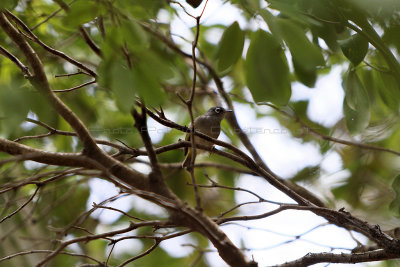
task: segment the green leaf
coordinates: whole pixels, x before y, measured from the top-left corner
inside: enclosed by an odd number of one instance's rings
[[[354,110],[360,110],[358,109],[368,110],[369,108],[369,99],[368,94],[365,88],[361,82],[356,72],[352,68],[348,73],[343,85],[345,90],[346,96],[346,101],[348,106]]]
[[[128,21],[129,20],[124,20],[119,30],[119,35],[120,33],[123,37],[128,48],[132,51],[139,51],[148,47],[149,41],[146,33],[138,24],[138,23],[132,20]]]
[[[386,29],[383,36],[382,37],[383,41],[387,43],[388,44],[394,45],[399,53],[400,53],[400,25],[392,25],[390,28]]]
[[[135,102],[135,93],[133,83],[134,78],[133,74],[129,68],[125,65],[118,61],[117,64],[113,64],[111,70],[112,79],[111,80],[111,87],[116,97],[117,102],[120,108],[125,112],[129,112],[133,106]]]
[[[55,219],[53,223],[58,226],[62,226],[66,225],[70,223],[85,210],[87,201],[90,194],[89,188],[85,186],[76,186],[73,191],[69,191],[72,189],[69,186],[59,185],[60,187],[55,190],[55,193],[58,199],[63,197],[67,194],[73,194],[68,199],[68,201],[64,201],[61,205],[56,206],[51,212]],[[50,196],[46,197],[42,200],[42,205],[46,206],[47,205],[55,200],[55,195]]]
[[[27,98],[28,106],[32,112],[33,112],[38,116],[41,121],[46,122],[54,121],[58,114],[54,112],[50,112],[48,111],[53,109],[50,104],[48,100],[39,92],[35,90],[31,89],[27,89],[26,98]]]
[[[370,116],[369,112],[367,112],[357,111],[350,108],[347,103],[347,99],[345,97],[343,105],[343,109],[347,127],[349,131],[351,134],[355,134],[359,133],[365,129],[368,126],[369,122]]]
[[[320,174],[321,170],[319,166],[311,166],[303,168],[301,171],[300,171],[293,177],[290,179],[294,182],[306,181],[310,182],[314,181],[320,177]]]
[[[289,17],[294,20],[302,24],[313,25],[319,25],[320,23],[306,14],[303,10],[301,10],[298,4],[298,1],[288,0],[268,0],[269,4],[270,2],[269,8],[276,9],[280,11],[283,15]]]
[[[312,71],[303,68],[302,62],[295,60],[294,56],[293,58],[292,56],[292,60],[295,73],[298,80],[305,85],[311,88],[315,86],[315,84],[317,77],[316,69]]]
[[[6,135],[14,133],[19,129],[20,125],[25,119],[29,110],[29,97],[27,88],[23,87],[22,84],[23,81],[16,79],[12,81],[10,85],[2,85],[0,92],[0,124],[2,124],[2,131],[6,133]]]
[[[3,9],[7,9],[11,11],[12,10],[17,6],[18,2],[18,0],[1,0],[0,3],[0,10]]]
[[[397,175],[394,180],[392,184],[392,188],[395,194],[395,197],[392,202],[391,202],[389,207],[392,212],[397,216],[400,217],[400,175]]]
[[[355,134],[360,132],[368,126],[370,118],[370,104],[368,94],[365,88],[361,82],[358,76],[354,70],[350,70],[345,80],[343,85],[345,90],[346,95],[344,101],[343,108],[347,126],[351,134]]]
[[[241,57],[243,49],[245,36],[243,31],[240,28],[238,23],[235,22],[227,28],[224,32],[218,46],[217,51],[216,57],[217,61],[217,71],[221,72],[226,70],[236,63],[239,58]]]
[[[129,113],[131,109],[135,102],[134,79],[133,73],[126,65],[122,60],[115,59],[117,60],[110,60],[102,63],[100,67],[100,74],[101,74],[99,82],[103,87],[109,88],[113,91],[116,102],[119,108],[124,112]]]
[[[168,61],[159,56],[153,51],[143,51],[140,55],[138,54],[134,65],[133,66],[134,86],[137,91],[139,95],[145,102],[147,104],[154,106],[158,106],[164,103],[166,96],[162,88],[161,83],[166,82],[169,78],[173,77],[173,71],[172,71]]]
[[[270,13],[267,9],[262,9],[258,11],[260,12],[259,13],[264,20],[267,24],[270,31],[275,38],[280,42],[282,42],[281,37],[279,26],[277,23],[277,18]]]
[[[119,8],[119,11],[126,14],[129,13],[129,14],[136,19],[148,19],[156,17],[160,9],[166,2],[163,0],[134,0],[136,1],[128,0],[119,0],[113,2],[113,5]]]
[[[288,47],[292,55],[295,71],[300,81],[304,84],[310,87],[314,86],[316,79],[316,75],[317,67],[325,65],[324,59],[320,49],[315,45],[309,41],[304,32],[303,29],[287,19],[282,19],[280,18],[276,20],[279,27],[281,35]]]
[[[151,66],[147,65],[144,63],[139,66],[133,68],[133,84],[139,95],[145,102],[151,106],[158,106],[162,104],[165,100],[166,96],[162,90],[158,77],[156,76],[157,70],[152,69]]]
[[[301,9],[305,14],[309,14],[316,18],[327,21],[331,22],[335,22],[338,23],[341,19],[340,13],[339,13],[334,1],[330,0],[298,0],[298,4]]]
[[[64,19],[64,23],[72,27],[76,27],[91,21],[93,20],[99,15],[100,11],[100,5],[94,1],[89,0],[77,0],[69,7],[71,7],[67,15]]]
[[[398,99],[400,99],[400,86],[397,82],[395,78],[390,73],[378,72],[377,71],[376,78],[378,82],[378,91],[381,98],[385,105],[397,113],[399,112],[399,103]]]
[[[105,87],[110,87],[114,93],[119,108],[125,112],[129,112],[133,105],[136,97],[142,98],[146,104],[153,106],[157,106],[162,104],[166,98],[160,83],[164,83],[174,75],[171,69],[171,64],[163,55],[159,55],[157,49],[150,43],[146,32],[135,22],[124,21],[119,28],[114,27],[111,32],[102,46],[104,53],[104,58],[100,66],[99,82]],[[131,64],[131,68],[128,65],[125,58],[121,56],[122,47],[125,43],[130,53],[129,57]]]
[[[313,35],[316,35],[324,40],[328,47],[335,53],[339,51],[340,47],[338,43],[338,38],[335,26],[330,24],[324,24],[322,25],[313,27],[312,32],[313,30]]]
[[[348,38],[349,39],[339,41],[343,54],[351,61],[354,66],[356,66],[362,62],[366,55],[368,51],[369,42],[362,36],[357,33]]]
[[[271,34],[261,30],[258,30],[253,36],[246,56],[245,69],[246,79],[247,85],[255,101],[258,102],[268,101],[278,105],[286,105],[290,99],[291,93],[291,86],[289,76],[289,69],[287,63],[286,58],[280,45]]]
[[[376,79],[375,70],[364,68],[360,68],[358,69],[357,70],[357,74],[367,93],[368,93],[370,104],[371,107],[376,108],[377,106],[375,105],[380,104],[379,100],[380,100],[379,94],[377,88],[377,83]]]

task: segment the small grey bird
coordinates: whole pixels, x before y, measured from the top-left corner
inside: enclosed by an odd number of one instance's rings
[[[198,117],[194,120],[194,125],[195,131],[197,131],[207,135],[213,138],[218,138],[221,131],[220,125],[222,120],[225,116],[227,112],[232,112],[232,110],[227,110],[222,107],[211,107],[205,114]],[[192,152],[191,153],[191,148],[185,148],[184,152],[186,156],[184,161],[182,164],[182,168],[187,168],[190,164]],[[212,148],[214,144],[201,138],[202,137],[195,136],[195,143],[208,146]],[[190,141],[190,137],[192,136],[188,133],[185,140]]]

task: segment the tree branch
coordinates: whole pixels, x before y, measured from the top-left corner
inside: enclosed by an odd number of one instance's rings
[[[19,48],[26,57],[34,72],[30,80],[33,86],[40,92],[47,97],[49,102],[53,105],[54,109],[67,121],[76,132],[84,147],[84,153],[93,159],[93,160],[98,162],[97,168],[101,168],[102,171],[108,170],[119,179],[132,186],[144,189],[148,187],[146,176],[124,165],[120,162],[101,151],[97,146],[95,141],[83,123],[52,91],[47,79],[42,63],[36,52],[33,49],[26,41],[23,37],[8,20],[3,12],[0,12],[0,26]],[[8,15],[13,17],[17,22],[21,21],[11,13],[6,11]],[[21,26],[28,28],[21,22],[20,22]],[[82,68],[87,71],[91,69]]]
[[[365,144],[341,139],[326,135],[319,132],[309,126],[298,117],[299,116],[289,114],[289,113],[272,104],[266,103],[256,103],[259,105],[265,105],[270,107],[289,118],[296,122],[300,124],[303,129],[317,137],[322,138],[320,139],[344,145],[356,147],[363,149],[379,151],[386,152],[393,154],[397,156],[400,156],[400,152],[390,149],[373,145]]]
[[[8,58],[20,69],[24,76],[25,77],[27,78],[32,76],[30,72],[28,67],[24,65],[21,61],[7,50],[1,46],[0,47],[0,54],[1,54]]]
[[[96,54],[100,57],[102,57],[102,53],[100,48],[97,45],[91,38],[82,25],[81,27],[80,25],[79,30],[85,41],[95,54]]]
[[[36,195],[40,188],[38,185],[36,189],[32,195],[26,202],[13,212],[2,219],[0,220],[0,224],[6,220],[10,218],[20,211],[21,210],[27,205],[31,202]]]
[[[29,159],[37,162],[52,165],[66,166],[75,167],[85,167],[91,169],[96,167],[91,163],[89,158],[79,153],[64,153],[48,152],[30,147],[25,145],[4,139],[0,138],[0,151],[7,153],[11,155],[15,155],[26,156],[22,159],[26,160]]]
[[[315,264],[324,262],[333,263],[350,263],[355,264],[353,263],[367,262],[378,261],[399,258],[399,255],[395,255],[389,254],[383,250],[376,250],[371,252],[347,254],[343,253],[339,254],[329,253],[310,253],[301,258],[291,262],[283,263],[285,264],[276,265],[276,267],[290,267],[307,266]]]
[[[51,53],[57,56],[62,58],[81,69],[85,70],[88,73],[93,77],[96,77],[97,75],[95,72],[80,62],[72,58],[64,53],[53,48],[52,48],[41,41],[20,19],[10,12],[8,11],[4,11],[6,12],[1,12],[3,13],[13,20],[27,33],[30,38],[41,46],[46,50]]]
[[[90,134],[82,122],[52,91],[49,84],[41,61],[37,54],[29,44],[25,40],[21,34],[14,28],[8,20],[3,11],[0,14],[0,25],[9,37],[10,37],[23,53],[31,66],[33,71],[33,75],[30,79],[30,81],[37,90],[46,96],[55,109],[76,131],[85,148],[89,151],[98,150],[97,146]],[[18,21],[16,17],[9,12],[6,13]]]
[[[247,149],[251,154],[259,166],[260,166],[268,173],[272,174],[283,184],[295,192],[299,195],[318,206],[325,206],[324,202],[311,192],[305,188],[296,184],[291,181],[285,180],[281,178],[276,175],[268,168],[259,155],[248,137],[245,133],[240,127],[237,121],[235,113],[233,112],[232,116],[227,117],[228,121],[232,127],[238,135],[240,139]],[[196,62],[204,66],[208,70],[214,81],[220,94],[224,99],[230,109],[234,110],[231,99],[224,89],[222,81],[219,77],[217,73],[214,69],[211,64],[204,60],[196,58]],[[180,55],[187,58],[192,58],[192,55],[184,52],[170,39],[165,36],[161,33],[155,30],[148,25],[141,22],[142,27],[167,45],[167,46]],[[185,132],[190,132],[185,130],[181,130]],[[245,153],[246,157],[248,157]]]

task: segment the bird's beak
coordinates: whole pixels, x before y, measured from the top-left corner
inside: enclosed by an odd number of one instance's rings
[[[225,117],[230,115],[228,114],[233,114],[233,110],[225,110],[224,118]]]

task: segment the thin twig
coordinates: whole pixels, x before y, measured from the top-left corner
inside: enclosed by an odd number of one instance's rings
[[[136,260],[149,254],[155,249],[157,248],[160,243],[161,242],[157,239],[156,239],[154,244],[148,249],[142,253],[134,257],[129,259],[117,266],[118,267],[122,267],[131,262]]]
[[[256,103],[259,105],[266,105],[273,108],[274,109],[280,113],[292,119],[296,122],[297,122],[308,132],[324,140],[345,145],[350,146],[356,147],[364,149],[386,152],[399,156],[400,156],[400,152],[391,149],[380,147],[373,145],[366,144],[350,141],[337,138],[323,134],[317,131],[309,126],[301,120],[296,115],[292,115],[276,106],[272,104],[268,103]]]
[[[100,48],[99,47],[93,40],[86,31],[84,27],[80,25],[79,30],[85,41],[95,54],[96,54],[100,57],[102,57],[102,53]]]
[[[370,63],[365,60],[363,61],[365,65],[366,65],[372,69],[376,70],[376,71],[389,74],[393,74],[393,72],[391,70],[378,67],[374,66]]]
[[[127,213],[123,211],[112,207],[108,207],[103,205],[99,205],[95,203],[92,204],[93,208],[98,208],[107,209],[119,212],[128,217],[132,219],[135,219],[141,221],[146,221],[144,220],[134,216],[130,215]]]
[[[189,13],[184,6],[180,3],[176,1],[168,1],[171,3],[179,5],[186,14],[191,17],[195,19],[196,19],[196,17]]]
[[[1,54],[10,59],[22,72],[25,78],[26,77],[31,77],[32,75],[30,72],[28,67],[24,65],[21,61],[7,50],[1,46],[0,47],[0,54]]]
[[[198,185],[199,187],[206,188],[218,188],[231,190],[238,191],[246,192],[254,196],[258,199],[257,203],[262,203],[262,202],[278,205],[286,204],[285,203],[268,200],[265,199],[260,196],[252,191],[250,191],[250,190],[238,187],[234,187],[226,186],[215,183],[211,184],[213,185]],[[187,184],[190,185],[192,184]]]
[[[196,31],[195,38],[192,44],[192,54],[191,59],[192,57],[193,70],[192,87],[189,99],[185,101],[178,93],[178,95],[186,105],[189,112],[191,123],[191,129],[190,136],[192,145],[191,149],[189,165],[187,169],[189,171],[193,186],[196,202],[196,209],[202,212],[201,202],[201,198],[198,189],[193,167],[195,161],[196,155],[196,141],[195,143],[196,138],[194,134],[195,128],[194,120],[193,111],[192,107],[195,94],[196,85],[197,79],[197,68],[196,49],[198,44],[200,32],[200,21],[207,3],[199,17],[195,17],[189,14],[182,5],[178,3],[183,9],[187,14],[196,20]]]
[[[286,181],[277,175],[272,172],[267,171],[255,162],[245,153],[231,144],[222,141],[208,136],[200,132],[195,131],[194,134],[204,139],[213,143],[227,148],[235,153],[240,159],[236,162],[239,162],[245,166],[255,171],[262,177],[278,189],[288,195],[297,202],[303,205],[307,206],[312,205],[308,199],[299,194],[297,190],[296,191],[289,187]],[[149,110],[147,108],[146,111],[149,115],[151,117],[159,123],[168,127],[177,129],[186,132],[190,132],[190,129],[167,119],[163,119],[159,117]],[[315,201],[315,205],[323,206],[323,203]]]
[[[231,208],[230,209],[219,214],[218,218],[222,218],[223,217],[227,214],[245,205],[254,204],[258,204],[261,202],[257,201],[250,201],[246,202],[240,203]]]
[[[32,39],[46,50],[51,53],[66,60],[67,61],[81,69],[85,70],[88,73],[93,77],[96,77],[97,75],[95,72],[83,64],[62,52],[50,47],[43,42],[25,25],[23,21],[10,12],[6,11],[5,14],[20,26]]]
[[[146,221],[148,222],[135,223],[131,223],[131,225],[125,228],[113,231],[100,234],[84,236],[64,241],[61,242],[59,247],[46,256],[43,260],[36,265],[38,267],[42,266],[53,258],[57,255],[66,247],[72,244],[80,242],[90,242],[90,241],[99,239],[113,236],[131,231],[138,228],[139,227],[148,226],[152,226],[157,225],[161,223],[160,221]]]
[[[68,89],[58,90],[51,90],[56,93],[61,93],[73,91],[79,89],[88,85],[96,83],[96,79],[93,80],[74,87]]]
[[[13,212],[2,219],[0,220],[0,224],[6,220],[10,218],[16,214],[20,211],[27,205],[31,202],[36,195],[40,188],[38,185],[36,189],[32,195],[26,202]]]
[[[25,251],[19,252],[11,255],[5,256],[7,257],[0,258],[0,262],[11,259],[18,256],[41,253],[50,253],[53,251],[51,250],[28,250],[30,251]],[[61,251],[60,254],[64,254],[65,255],[81,257],[89,259],[99,264],[100,265],[103,263],[99,261],[94,258],[84,254],[73,253],[71,252]]]
[[[55,78],[65,77],[69,77],[82,74],[90,76],[89,74],[85,72],[80,69],[78,69],[77,72],[73,73],[62,74],[54,75]]]
[[[41,25],[47,22],[54,17],[60,12],[62,12],[60,11],[67,9],[64,7],[60,7],[60,8],[48,16],[47,18],[40,22],[38,24],[31,28],[31,31],[33,31]],[[71,5],[72,3],[76,1],[77,0],[73,0],[67,5]],[[55,2],[57,2],[56,0]]]

